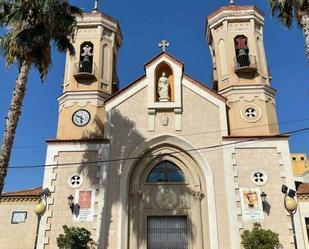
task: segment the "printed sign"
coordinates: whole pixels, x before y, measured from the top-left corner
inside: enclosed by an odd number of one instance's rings
[[[94,190],[85,190],[81,191],[78,190],[77,189],[75,194],[77,202],[79,206],[79,210],[78,215],[74,216],[74,220],[77,221],[91,221],[93,220],[94,210]]]
[[[263,208],[261,197],[261,193],[260,189],[250,189],[240,188],[240,196],[242,212],[242,217],[244,221],[259,221],[264,219]]]

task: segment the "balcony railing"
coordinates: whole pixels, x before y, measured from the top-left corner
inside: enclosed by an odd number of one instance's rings
[[[257,69],[256,57],[251,55],[245,54],[241,55],[239,55],[234,58],[235,66],[235,72],[238,73],[254,73],[258,70]]]
[[[95,63],[90,64],[90,62],[88,63],[79,62],[74,64],[74,74],[73,74],[76,80],[94,80],[98,79],[96,77],[98,70]]]

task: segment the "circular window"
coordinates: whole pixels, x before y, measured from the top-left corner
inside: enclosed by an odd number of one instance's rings
[[[241,115],[243,119],[249,122],[254,122],[258,121],[261,117],[261,111],[259,107],[256,105],[250,104],[242,107],[241,111]]]
[[[265,172],[261,170],[254,170],[256,171],[252,172],[251,176],[251,180],[257,185],[262,185],[266,184],[267,180],[267,176]]]
[[[83,181],[83,179],[81,175],[77,174],[75,174],[71,175],[68,179],[68,185],[73,188],[77,188],[81,186]]]

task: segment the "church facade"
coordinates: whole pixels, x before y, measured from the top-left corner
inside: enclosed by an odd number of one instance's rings
[[[208,16],[205,33],[213,61],[213,90],[184,73],[184,63],[164,51],[145,64],[145,74],[122,90],[118,88],[117,59],[122,40],[121,30],[117,21],[101,12],[85,13],[79,17],[73,42],[78,56],[73,57],[67,56],[63,88],[63,93],[59,98],[59,119],[56,139],[48,141],[43,188],[47,188],[52,192],[47,201],[47,210],[41,221],[38,248],[51,249],[57,248],[56,237],[63,232],[62,225],[85,227],[90,231],[94,240],[93,247],[103,249],[155,249],[159,248],[210,249],[241,249],[240,235],[244,229],[251,229],[254,222],[259,222],[263,227],[277,232],[284,249],[294,248],[291,221],[283,205],[282,184],[294,189],[294,183],[289,153],[288,137],[279,133],[276,111],[275,90],[271,87],[263,40],[264,15],[257,7],[231,5],[222,7]],[[296,212],[295,221],[299,249],[305,248],[300,216]],[[72,202],[69,208],[67,201],[69,196]],[[168,44],[161,42],[163,48]]]

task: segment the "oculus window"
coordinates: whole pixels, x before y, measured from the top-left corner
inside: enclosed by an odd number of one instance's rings
[[[174,182],[183,183],[185,182],[185,178],[184,174],[180,168],[173,163],[169,161],[163,161],[153,167],[148,176],[146,181],[147,183],[166,182]]]

